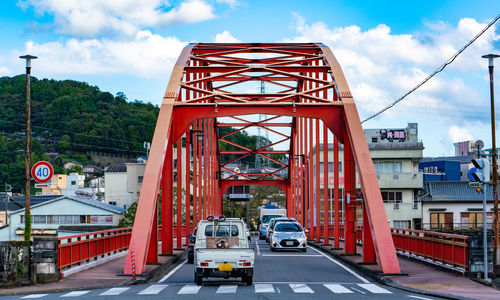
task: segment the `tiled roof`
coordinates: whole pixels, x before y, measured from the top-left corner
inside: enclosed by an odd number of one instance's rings
[[[420,199],[424,202],[441,202],[445,201],[454,202],[481,202],[484,198],[484,194],[476,192],[476,190],[472,188],[469,188],[467,181],[461,181],[459,182],[428,182],[424,185],[426,195]],[[487,185],[487,201],[493,201],[493,192],[492,186]]]
[[[105,172],[127,172],[127,167],[125,163],[118,163],[111,165],[107,167],[106,166]]]
[[[78,197],[58,196],[49,196],[53,198],[52,199],[41,202],[35,203],[31,202],[31,206],[32,208],[49,203],[60,200],[65,198],[69,199],[85,204],[93,206],[110,211],[117,213],[123,214],[125,211],[125,209],[99,201],[85,198]],[[17,210],[17,211],[22,210],[24,210],[24,205],[22,208]],[[50,197],[48,196],[37,196],[40,197]],[[21,197],[24,199],[24,196]]]

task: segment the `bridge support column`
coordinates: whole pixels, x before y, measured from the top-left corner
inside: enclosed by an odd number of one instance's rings
[[[190,139],[190,135],[186,132],[185,157],[186,172],[185,176],[186,180],[186,186],[185,191],[186,189],[185,198],[185,212],[186,216],[185,231],[186,245],[187,243],[187,235],[191,233],[191,195],[190,184],[191,186],[190,180],[191,176],[190,167],[190,145],[191,141]]]
[[[334,139],[333,143],[334,147],[333,149],[334,159],[334,248],[340,248],[340,232],[339,228],[340,224],[339,207],[340,203],[339,198],[339,151],[338,153],[339,147],[339,143],[337,138],[334,134]]]
[[[176,144],[176,154],[177,160],[176,169],[177,173],[176,182],[176,198],[177,196],[176,203],[176,249],[182,249],[182,138],[179,138]]]
[[[156,207],[154,216],[153,221],[151,235],[149,243],[147,256],[146,263],[158,263],[158,208]]]
[[[323,177],[323,190],[324,212],[323,214],[324,218],[324,245],[329,245],[329,205],[328,172],[328,165],[329,167],[328,158],[328,131],[327,127],[323,124],[323,170],[324,168]],[[319,147],[319,143],[318,145],[317,147]]]
[[[365,205],[363,205],[363,262],[366,263],[371,263],[376,262],[376,255],[373,242],[371,230],[370,223]]]
[[[344,204],[344,230],[345,254],[356,254],[356,228],[355,224],[356,202],[356,192],[355,169],[355,165],[351,146],[348,134],[346,133],[344,137],[344,187],[345,191]]]
[[[167,145],[166,154],[163,167],[162,174],[161,182],[162,196],[162,255],[173,255],[173,176],[172,172],[173,162],[173,152],[172,148],[173,146],[171,136]]]

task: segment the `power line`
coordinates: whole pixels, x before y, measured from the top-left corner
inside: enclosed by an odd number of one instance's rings
[[[140,142],[134,142],[125,140],[109,138],[106,138],[98,136],[81,133],[79,133],[68,131],[60,130],[52,128],[41,126],[32,125],[32,127],[33,127],[50,130],[68,134],[80,135],[90,137],[102,139],[107,140],[137,144],[142,145],[142,143]],[[1,119],[0,118],[0,122],[10,123],[13,124],[25,126],[25,124],[7,120]]]
[[[498,15],[484,28],[471,40],[450,58],[422,81],[409,91],[386,107],[369,117],[362,121],[361,124],[383,113],[394,106],[416,90],[437,74],[443,70],[450,64],[467,48],[481,36],[485,32],[494,24],[500,19],[500,15]]]

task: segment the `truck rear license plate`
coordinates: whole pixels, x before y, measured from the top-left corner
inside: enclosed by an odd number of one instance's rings
[[[293,241],[286,241],[286,246],[293,246]]]
[[[219,271],[232,271],[233,269],[233,268],[232,264],[220,264],[219,267]]]

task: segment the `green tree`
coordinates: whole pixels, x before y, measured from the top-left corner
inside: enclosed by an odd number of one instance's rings
[[[122,218],[119,220],[118,227],[123,228],[127,227],[131,227],[133,226],[136,214],[138,202],[135,202],[127,208]]]

